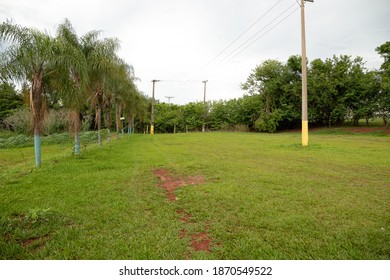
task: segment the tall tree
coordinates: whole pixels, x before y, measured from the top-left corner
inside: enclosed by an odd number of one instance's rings
[[[74,152],[76,155],[80,154],[80,139],[79,134],[81,126],[81,112],[86,102],[87,96],[88,74],[88,67],[86,57],[83,52],[83,47],[79,38],[69,20],[65,19],[63,23],[58,26],[57,33],[58,58],[58,68],[61,70],[55,78],[54,82],[59,90],[61,91],[61,99],[64,104],[69,110],[68,116],[69,120],[70,130],[74,135],[74,143],[75,141]]]
[[[34,135],[35,161],[37,167],[40,167],[42,163],[41,154],[41,147],[40,138],[46,107],[44,92],[45,87],[47,86],[46,82],[49,75],[55,72],[54,63],[57,58],[53,51],[53,40],[49,35],[32,28],[23,27],[10,21],[6,21],[0,25],[0,40],[6,41],[10,43],[9,47],[1,53],[0,60],[0,66],[2,77],[11,80],[15,79],[21,82],[29,81],[30,86],[30,102],[32,118],[32,123]]]
[[[119,43],[118,39],[112,38],[106,38],[102,40],[98,39],[99,32],[90,32],[83,36],[82,39],[83,51],[86,57],[88,65],[89,87],[88,85],[89,99],[91,106],[96,108],[96,121],[98,129],[98,144],[101,145],[102,111],[103,111],[108,85],[109,76],[117,64],[118,60],[116,53],[119,47]]]
[[[383,57],[384,61],[379,72],[380,82],[380,93],[378,96],[377,109],[378,113],[382,118],[385,126],[388,126],[388,119],[390,116],[390,41],[389,41],[376,48],[376,52]]]

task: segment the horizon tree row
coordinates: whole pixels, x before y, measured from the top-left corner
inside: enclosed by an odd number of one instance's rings
[[[106,125],[110,136],[111,124],[111,110],[115,108],[115,121],[117,132],[122,128],[121,115],[126,115],[131,126],[134,122],[134,117],[139,114],[145,114],[146,99],[138,90],[134,82],[136,78],[133,67],[127,63],[116,54],[120,46],[118,38],[99,38],[100,31],[91,31],[80,37],[77,34],[69,20],[65,19],[57,28],[57,35],[53,37],[36,29],[20,26],[9,20],[0,24],[0,41],[7,46],[0,54],[0,72],[2,82],[18,82],[26,86],[29,93],[32,126],[34,135],[35,162],[37,167],[42,165],[40,138],[48,100],[56,100],[59,105],[68,109],[68,122],[75,141],[74,154],[80,154],[80,142],[79,133],[81,125],[81,114],[88,107],[95,109],[96,122],[98,133],[98,144],[101,145],[102,113],[106,113]]]
[[[274,132],[280,130],[301,128],[301,56],[291,56],[286,63],[275,60],[266,60],[256,67],[250,74],[246,82],[242,84],[242,88],[247,94],[240,98],[228,100],[211,101],[206,104],[206,118],[203,117],[205,109],[203,102],[190,103],[182,106],[157,102],[155,110],[155,126],[157,132],[192,131],[200,131],[204,121],[208,130],[254,131]],[[379,70],[368,70],[362,58],[343,55],[325,59],[315,59],[308,64],[308,95],[309,123],[311,127],[335,126],[343,125],[346,121],[357,126],[360,119],[365,119],[367,124],[370,118],[381,118],[387,127],[390,113],[390,41],[375,49],[384,58],[384,62]]]

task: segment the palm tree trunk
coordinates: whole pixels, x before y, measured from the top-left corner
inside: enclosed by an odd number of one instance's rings
[[[98,88],[96,92],[97,105],[96,110],[96,120],[98,131],[98,145],[101,146],[102,142],[101,128],[102,124],[101,125],[102,117],[103,91],[102,89]]]
[[[129,114],[128,117],[128,134],[131,134],[131,123],[130,125],[131,121],[131,114]]]
[[[98,144],[100,147],[102,142],[101,131],[101,105],[99,102],[97,108],[96,112],[96,116],[98,131]]]
[[[35,159],[36,167],[41,167],[42,163],[41,152],[41,146],[40,133],[39,129],[34,128],[34,143]]]
[[[131,132],[134,133],[134,128],[135,130],[134,126],[135,128],[134,120],[135,116],[134,113],[131,113],[130,116],[131,116],[130,118],[130,122]]]
[[[40,134],[43,123],[44,113],[45,109],[45,105],[42,94],[42,75],[39,73],[34,73],[31,87],[30,92],[30,102],[32,118],[32,123],[34,135],[34,143],[35,159],[36,167],[41,167],[42,163],[41,152],[41,145]]]
[[[74,153],[75,155],[79,155],[80,153],[80,138],[79,134],[81,125],[80,114],[79,110],[77,109],[71,109],[68,114],[68,118],[70,125],[70,130],[74,135]]]
[[[107,133],[108,131],[107,139],[108,143],[110,142],[111,138],[110,131],[111,133],[111,110],[109,109],[107,109],[106,117],[107,127]],[[111,107],[109,106],[108,106],[109,108]]]
[[[120,122],[119,117],[119,109],[117,103],[115,106],[115,111],[116,127],[117,139],[119,139],[119,120]]]
[[[116,112],[116,125],[117,137],[119,140],[119,134],[121,131],[123,136],[123,134],[122,123],[120,118],[121,112],[122,114],[122,109],[120,104],[116,104],[115,110]]]
[[[75,155],[80,155],[80,136],[78,132],[76,132],[74,136],[75,145],[74,152]]]
[[[74,151],[75,155],[80,155],[80,137],[79,133],[81,125],[80,117],[80,113],[77,111],[75,112],[74,127],[74,131],[75,143],[75,147]]]

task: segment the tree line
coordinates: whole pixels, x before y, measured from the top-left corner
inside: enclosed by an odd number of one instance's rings
[[[251,131],[257,131],[274,132],[280,130],[301,128],[301,56],[291,56],[285,63],[275,60],[266,60],[253,69],[246,81],[241,86],[246,92],[243,97],[229,100],[190,103],[182,106],[157,103],[155,127],[157,132],[189,131],[200,131],[204,122],[208,130]],[[308,66],[308,103],[309,123],[311,127],[336,126],[342,125],[347,122],[357,126],[360,119],[365,119],[367,123],[370,119],[381,118],[387,127],[390,113],[390,41],[380,46],[375,50],[385,59],[379,70],[368,70],[363,59],[359,57],[353,58],[347,55],[334,56],[325,60],[317,59],[310,62]]]
[[[6,90],[10,91],[9,85],[13,82],[20,82],[29,94],[28,102],[30,107],[32,128],[34,135],[34,142],[36,165],[41,166],[41,157],[40,138],[45,117],[49,104],[53,107],[58,106],[68,109],[68,121],[75,143],[74,154],[80,154],[80,139],[79,134],[83,114],[89,110],[93,110],[98,131],[98,143],[101,144],[102,115],[104,115],[109,133],[113,122],[111,118],[113,109],[115,113],[115,123],[117,131],[123,127],[119,116],[127,115],[129,126],[133,126],[135,115],[144,116],[146,107],[146,98],[140,93],[135,85],[134,69],[116,54],[120,46],[118,38],[100,38],[100,32],[93,30],[79,37],[69,20],[65,19],[58,27],[55,37],[49,35],[36,29],[20,26],[9,20],[0,24],[0,39],[5,47],[0,54],[0,69],[1,79]]]

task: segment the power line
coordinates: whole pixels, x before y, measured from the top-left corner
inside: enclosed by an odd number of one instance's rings
[[[296,4],[294,0],[294,3],[274,18],[267,24],[248,39],[232,51],[213,66],[214,69],[226,61],[230,61],[236,57],[260,39],[270,32],[284,21],[298,10],[299,8],[295,9],[290,13],[277,22],[275,25],[271,25],[289,11]],[[197,77],[199,77],[201,73],[203,73],[207,67],[219,57],[245,34],[254,26],[266,15],[283,0],[279,0],[276,4],[272,6],[269,10],[260,17],[234,40],[226,47],[220,52],[200,71],[198,71]],[[161,80],[163,81],[176,83],[181,82],[183,83],[177,87],[180,89],[186,87],[189,82],[199,82],[199,80],[191,80],[187,79],[183,81],[177,80]],[[255,37],[265,30],[266,31],[257,37]],[[270,26],[272,26],[267,30],[266,29]]]
[[[230,47],[235,43],[244,35],[251,29],[262,19],[270,12],[281,2],[284,0],[280,0],[275,4],[268,10],[258,18],[257,17],[256,21],[252,24],[237,37],[229,44],[223,49],[212,59],[200,70],[193,76],[196,76],[197,77],[211,64],[223,53]]]
[[[222,59],[221,63],[238,50],[250,41],[256,36],[263,31],[279,18],[289,10],[296,4],[294,3],[286,9],[275,18],[271,21],[265,26],[248,39],[244,42]],[[262,37],[279,24],[293,13],[300,8],[298,8],[295,10],[286,17],[280,21],[278,23],[265,33],[256,39],[249,45],[239,52],[240,53],[256,41]]]
[[[251,25],[244,31],[235,39],[226,47],[215,56],[204,68],[205,68],[214,61],[224,52],[236,42],[251,29],[272,10],[283,0],[280,0],[268,10],[262,15]]]
[[[264,36],[276,27],[293,14],[298,10],[299,10],[299,7],[293,11],[268,30],[244,48],[228,60],[231,61],[233,59],[248,48],[261,38]]]

